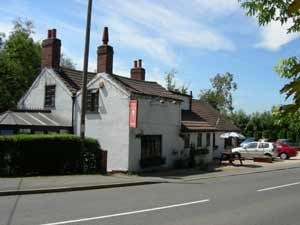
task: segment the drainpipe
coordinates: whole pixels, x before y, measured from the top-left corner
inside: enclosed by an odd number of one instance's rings
[[[75,105],[76,95],[77,94],[73,93],[72,98],[72,134],[76,133],[74,131],[74,115]]]

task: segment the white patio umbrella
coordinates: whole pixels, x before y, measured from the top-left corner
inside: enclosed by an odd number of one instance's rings
[[[234,138],[245,139],[245,136],[239,133],[235,132],[227,132],[222,134],[221,133],[220,138],[226,139],[227,138]]]

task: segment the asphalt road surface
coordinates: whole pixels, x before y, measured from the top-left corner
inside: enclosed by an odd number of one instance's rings
[[[288,170],[230,177],[217,178],[202,180],[195,180],[188,182],[180,182],[121,188],[46,194],[0,197],[0,225],[55,225],[64,224],[69,225],[82,224],[97,225],[173,225],[300,225],[300,169],[290,169]]]

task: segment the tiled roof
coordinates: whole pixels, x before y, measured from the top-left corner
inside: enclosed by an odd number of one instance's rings
[[[116,79],[118,81],[125,86],[125,88],[129,91],[133,93],[152,96],[155,96],[177,100],[181,100],[177,95],[170,92],[156,82],[146,81],[137,80],[117,75],[112,75],[112,77]],[[81,71],[63,68],[59,69],[61,70],[56,71],[67,87],[72,93],[76,93],[78,91],[82,88],[82,76],[83,72]],[[88,76],[88,82],[94,78],[96,74],[97,73],[90,73],[89,71]]]
[[[214,126],[213,126],[196,113],[192,111],[187,110],[183,110],[181,116],[182,114],[182,126],[183,130],[194,131],[208,131],[206,130],[214,131],[218,129]]]
[[[156,82],[149,81],[145,81],[137,80],[129,78],[116,75],[113,75],[113,77],[124,85],[131,92],[138,94],[153,96],[155,96],[172,99],[181,101],[181,99],[175,94],[174,94],[166,89]]]
[[[240,131],[240,129],[233,124],[229,119],[227,119],[223,116],[209,104],[205,102],[198,100],[194,100],[193,98],[192,103],[192,111],[201,117],[206,121],[212,126],[215,126],[218,130],[223,131]]]
[[[81,89],[83,84],[82,81],[83,72],[81,71],[70,69],[64,68],[60,68],[60,70],[56,71],[60,76],[60,77],[70,91],[70,92],[75,93]],[[97,73],[93,73],[89,72],[88,75],[88,82],[94,78],[96,74]]]
[[[71,127],[71,126],[70,122],[65,121],[62,119],[52,114],[51,111],[33,111],[27,110],[29,111],[7,111],[1,114],[0,115],[0,126],[39,126],[52,127]]]

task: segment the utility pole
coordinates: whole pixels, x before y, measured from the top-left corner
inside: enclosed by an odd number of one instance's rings
[[[83,81],[82,92],[81,111],[80,130],[80,137],[83,143],[85,136],[85,126],[86,106],[86,102],[87,92],[86,88],[87,82],[87,78],[89,54],[90,36],[91,21],[92,7],[92,0],[88,0],[88,4],[87,17],[86,26],[85,45],[84,53],[83,72]]]

